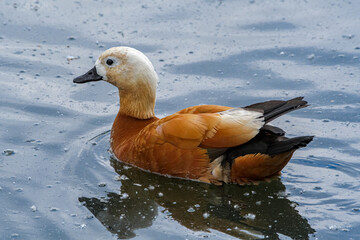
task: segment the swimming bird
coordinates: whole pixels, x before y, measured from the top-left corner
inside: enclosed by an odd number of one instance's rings
[[[313,136],[306,136],[291,138],[284,137],[285,132],[280,128],[267,124],[272,120],[288,112],[308,106],[302,96],[287,101],[273,100],[236,108],[214,105],[202,105],[189,107],[161,119],[157,118],[154,113],[158,77],[151,62],[142,52],[130,47],[114,47],[103,52],[96,62],[94,67],[85,74],[74,79],[74,83],[83,83],[104,80],[118,88],[120,99],[120,108],[112,126],[110,140],[111,150],[117,159],[145,170],[158,174],[200,181],[213,184],[232,183],[244,184],[251,183],[277,176],[291,158],[296,149],[304,147],[313,140]]]

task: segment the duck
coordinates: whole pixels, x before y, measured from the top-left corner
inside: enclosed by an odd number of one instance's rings
[[[120,107],[111,129],[110,138],[110,149],[116,159],[139,168],[156,174],[220,185],[225,183],[242,184],[250,184],[271,179],[280,175],[281,171],[287,164],[296,150],[305,146],[312,141],[314,136],[305,136],[289,138],[285,136],[285,131],[268,123],[287,112],[307,107],[308,103],[301,96],[288,100],[271,100],[242,107],[232,107],[216,105],[201,105],[188,107],[164,118],[157,118],[154,113],[158,76],[150,60],[140,51],[130,47],[120,46],[105,50],[96,61],[94,67],[84,74],[73,79],[74,83],[80,84],[96,81],[105,81],[118,88],[120,100]]]

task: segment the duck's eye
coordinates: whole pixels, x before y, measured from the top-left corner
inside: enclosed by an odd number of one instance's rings
[[[110,66],[115,62],[111,59],[107,59],[106,62],[107,65]]]

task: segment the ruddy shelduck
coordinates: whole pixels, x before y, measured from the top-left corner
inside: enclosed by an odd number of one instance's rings
[[[313,136],[308,136],[289,138],[284,136],[285,132],[279,128],[267,124],[272,120],[287,112],[307,106],[307,102],[300,97],[285,101],[275,100],[263,102],[240,108],[236,108],[214,105],[200,105],[187,108],[161,119],[157,118],[154,113],[158,77],[152,64],[146,56],[138,50],[128,47],[114,47],[105,51],[96,62],[94,67],[85,74],[74,79],[74,83],[82,83],[103,80],[109,82],[118,88],[120,97],[120,109],[112,126],[110,140],[111,150],[117,159],[145,170],[164,175],[190,179],[214,184],[229,183],[236,183],[243,184],[271,178],[278,175],[291,158],[295,150],[306,145],[313,140]]]

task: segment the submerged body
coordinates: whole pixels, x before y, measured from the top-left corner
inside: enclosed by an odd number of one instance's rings
[[[73,81],[77,83],[102,80],[107,81],[118,87],[120,98],[120,109],[111,130],[111,147],[115,156],[120,160],[143,169],[159,174],[191,179],[211,183],[245,183],[261,180],[277,175],[288,162],[296,149],[304,146],[312,140],[312,136],[289,139],[284,136],[284,131],[266,124],[275,118],[290,111],[307,106],[307,102],[298,97],[288,101],[271,101],[255,104],[242,108],[235,108],[213,105],[203,105],[187,108],[162,119],[155,118],[154,110],[157,80],[157,76],[152,65],[145,55],[134,49],[126,47],[118,47],[107,50],[100,56],[93,69]]]

